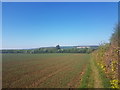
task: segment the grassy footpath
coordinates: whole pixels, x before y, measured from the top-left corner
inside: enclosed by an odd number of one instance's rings
[[[83,76],[81,81],[80,88],[109,88],[110,87],[110,83],[108,79],[106,77],[104,73],[101,69],[96,63],[95,60],[93,60],[91,55],[90,54],[88,59],[90,59],[90,61],[87,66],[87,68],[84,75]]]
[[[91,65],[93,76],[94,85],[92,86],[95,88],[103,88],[102,80],[101,79],[99,71],[95,64],[93,60],[91,58]]]

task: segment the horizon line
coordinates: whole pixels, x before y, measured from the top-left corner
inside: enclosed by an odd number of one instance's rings
[[[25,48],[0,48],[0,50],[8,50],[6,49],[13,50],[18,49],[18,50],[22,49],[20,50],[25,49],[33,49],[42,48],[53,47],[57,47],[55,46],[40,46],[42,47],[37,47]],[[98,45],[61,45],[57,44],[61,47],[72,46],[74,47],[75,46],[100,46]]]

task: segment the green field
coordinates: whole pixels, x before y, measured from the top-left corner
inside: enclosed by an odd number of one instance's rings
[[[99,87],[103,87],[102,83],[99,77],[98,72],[94,64],[91,60],[90,58],[90,54],[73,54],[63,53],[59,54],[55,53],[57,54],[3,54],[3,73],[2,87],[5,88],[46,88],[86,88]]]

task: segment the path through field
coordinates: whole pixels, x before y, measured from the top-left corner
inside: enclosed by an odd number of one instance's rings
[[[89,54],[72,54],[63,53],[59,54],[3,54],[3,81],[2,79],[3,88],[44,88],[103,88],[102,82],[97,68],[94,64],[93,60],[91,59]]]
[[[91,65],[92,73],[91,71],[92,74],[94,83],[93,87],[96,88],[103,88],[101,78],[100,80],[100,76],[97,68],[92,60],[91,59],[91,63],[90,61]]]

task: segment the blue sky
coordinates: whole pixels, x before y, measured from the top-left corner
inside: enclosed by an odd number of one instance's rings
[[[58,3],[52,2],[38,2],[40,3],[32,2],[22,2],[15,3],[11,2],[13,3],[3,3],[2,10],[2,14],[3,20],[2,24],[3,28],[2,34],[3,44],[2,48],[34,48],[38,47],[55,46],[58,44],[61,45],[98,45],[101,41],[104,42],[108,42],[111,35],[113,31],[113,29],[117,23],[118,19],[118,9],[117,2],[93,2],[82,2],[76,3],[72,2],[70,3],[62,2]]]

